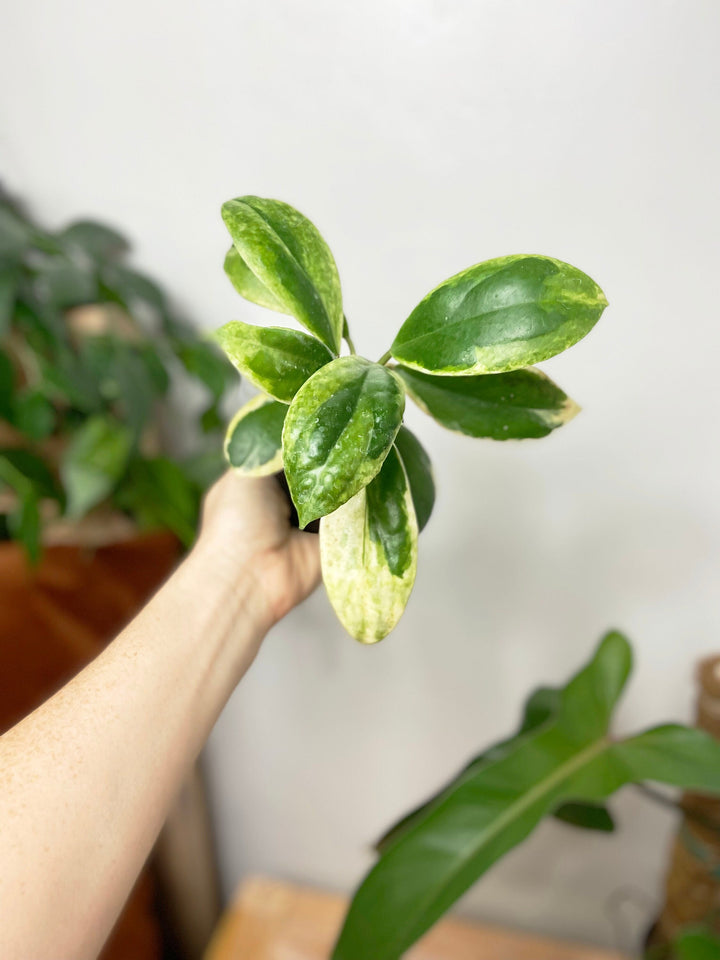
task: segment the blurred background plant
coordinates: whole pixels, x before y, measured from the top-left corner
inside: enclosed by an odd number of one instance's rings
[[[42,543],[77,539],[77,529],[94,525],[104,541],[141,528],[162,527],[173,531],[186,546],[193,541],[202,492],[223,469],[219,432],[222,425],[220,407],[227,388],[238,381],[235,371],[216,347],[199,336],[177,312],[169,298],[153,280],[127,265],[128,241],[111,227],[91,220],[77,220],[57,232],[42,229],[0,185],[0,539],[20,540],[33,563],[39,559]],[[200,387],[201,400],[188,412],[187,394],[190,380]],[[182,391],[182,409],[172,401]]]

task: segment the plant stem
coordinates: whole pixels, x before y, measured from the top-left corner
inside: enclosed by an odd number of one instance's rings
[[[356,349],[351,337],[349,333],[347,333],[344,338],[352,354],[356,354]]]
[[[648,799],[657,804],[684,814],[690,820],[714,832],[720,832],[720,826],[718,823],[698,812],[688,808],[682,801],[677,801],[650,787],[643,783],[634,784],[637,791]]]
[[[388,350],[386,353],[381,356],[377,362],[381,365],[385,365],[390,360],[392,356],[391,351]]]

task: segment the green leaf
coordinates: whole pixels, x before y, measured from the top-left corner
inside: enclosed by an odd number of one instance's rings
[[[705,792],[720,793],[720,743],[701,731],[677,726],[660,727],[625,741],[614,742],[606,735],[611,714],[630,672],[631,656],[628,642],[618,633],[607,634],[592,660],[561,692],[558,714],[536,729],[507,744],[501,754],[464,773],[408,832],[392,844],[363,882],[353,900],[334,953],[335,960],[396,960],[497,860],[528,836],[544,816],[568,802],[598,803],[626,783],[648,779]]]
[[[263,476],[279,472],[283,466],[282,443],[282,431],[288,407],[284,404],[260,394],[252,399],[240,409],[231,422],[227,431],[224,448],[227,461],[241,474],[247,476]]]
[[[13,364],[6,352],[0,348],[0,418],[6,419],[10,419],[12,415],[12,404],[14,393],[14,369]]]
[[[37,564],[41,553],[41,534],[42,528],[38,496],[33,488],[29,487],[22,492],[19,507],[8,518],[9,530],[14,539],[22,543],[31,565]]]
[[[224,263],[224,271],[239,294],[249,301],[279,313],[288,313],[287,307],[267,289],[249,268],[236,248],[232,246],[226,255]]]
[[[54,477],[47,464],[39,456],[21,448],[8,448],[0,450],[0,480],[21,496],[28,488],[32,488],[38,497],[60,499],[60,492]]]
[[[214,343],[198,340],[188,340],[175,344],[177,354],[189,374],[199,380],[208,390],[213,398],[217,400],[221,398],[230,381],[231,376],[235,376],[227,359]]]
[[[386,368],[355,356],[337,358],[319,370],[301,387],[289,407],[283,433],[284,463],[291,495],[297,509],[301,528],[311,521],[334,511],[357,493],[376,476],[392,445],[401,423],[404,409],[404,392],[398,379]]]
[[[569,825],[600,832],[612,832],[616,829],[612,816],[604,805],[592,803],[585,803],[569,802],[559,806],[554,813],[555,818]]]
[[[140,307],[148,307],[157,313],[163,314],[166,309],[166,302],[164,293],[156,283],[144,274],[115,264],[108,264],[103,266],[101,274],[102,287],[105,294],[125,307],[128,312],[133,313]]]
[[[235,367],[265,393],[285,403],[289,403],[306,380],[319,369],[332,360],[332,354],[319,340],[301,332],[277,327],[259,327],[234,320],[220,328],[215,334],[215,338]]]
[[[580,408],[544,374],[535,369],[523,369],[500,374],[457,377],[435,376],[400,367],[397,371],[413,400],[427,413],[446,428],[474,437],[487,437],[497,440],[532,438],[543,437],[575,416]]]
[[[333,513],[323,518],[320,525],[320,547],[323,578],[329,598],[341,622],[350,635],[363,643],[373,643],[383,638],[394,628],[405,609],[415,578],[417,562],[417,523],[408,482],[399,454],[393,447],[388,454],[377,476],[363,489]]]
[[[124,253],[130,248],[126,239],[114,229],[96,221],[88,220],[80,220],[72,223],[58,234],[57,238],[63,246],[72,250],[79,250],[94,260],[102,261],[116,257]]]
[[[519,729],[512,736],[488,748],[472,759],[459,775],[464,776],[475,772],[492,760],[500,759],[508,750],[513,748],[519,736],[535,730],[556,716],[560,707],[562,691],[557,688],[541,687],[533,691],[525,702]],[[573,803],[560,806],[554,814],[559,820],[589,829],[605,831],[614,827],[610,813],[602,805]],[[383,853],[396,841],[426,816],[429,810],[453,788],[457,778],[453,778],[451,782],[392,826],[376,844],[376,852]]]
[[[411,431],[403,425],[400,429],[395,439],[395,446],[402,460],[408,480],[415,510],[419,532],[423,530],[431,516],[435,499],[435,487],[432,469],[429,457],[419,441]]]
[[[118,505],[131,513],[142,527],[168,529],[175,533],[187,548],[191,545],[195,537],[199,515],[200,489],[178,464],[164,457],[145,459],[133,458],[125,477],[114,498]]]
[[[39,441],[51,434],[55,426],[56,417],[55,410],[51,402],[40,392],[36,390],[23,390],[16,395],[13,402],[12,421],[17,430],[32,440]]]
[[[17,279],[15,273],[9,268],[2,268],[0,271],[0,336],[4,336],[10,328],[13,317],[17,284]]]
[[[442,283],[422,300],[402,326],[391,348],[392,356],[404,365],[431,373],[447,375],[464,375],[501,372],[531,365],[560,353],[586,335],[598,320],[608,301],[596,283],[575,267],[550,257],[515,255],[495,259],[473,266]]]
[[[36,283],[38,292],[42,300],[48,301],[53,307],[62,310],[73,306],[95,302],[98,297],[98,283],[93,269],[62,256],[53,256],[44,258],[37,268]]]
[[[673,947],[675,960],[720,960],[720,937],[710,929],[692,926],[683,930],[676,937]]]
[[[343,324],[342,298],[337,268],[329,248],[313,224],[295,209],[283,202],[251,196],[226,201],[222,208],[222,216],[241,259],[258,281],[280,305],[283,312],[289,313],[337,354],[340,347]],[[258,294],[257,287],[247,288],[256,303]]]
[[[181,464],[184,473],[203,491],[210,487],[224,472],[226,468],[226,462],[222,452],[214,448],[198,452],[184,459]]]
[[[110,494],[125,472],[132,446],[132,432],[119,422],[109,417],[98,415],[88,419],[73,437],[65,453],[61,466],[61,475],[67,495],[67,514],[74,519],[80,517]]]

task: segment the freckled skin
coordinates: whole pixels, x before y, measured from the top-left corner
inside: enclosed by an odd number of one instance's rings
[[[230,472],[209,492],[199,541],[174,575],[121,635],[92,663],[58,693],[0,739],[0,958],[9,960],[93,960],[101,948],[151,848],[172,801],[231,692],[251,664],[268,629],[313,590],[319,579],[318,537],[290,529],[288,503],[274,478],[240,479]]]

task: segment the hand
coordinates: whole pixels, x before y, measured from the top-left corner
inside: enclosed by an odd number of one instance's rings
[[[319,536],[292,528],[289,523],[290,507],[287,498],[274,477],[244,478],[229,470],[209,491],[205,500],[201,530],[195,551],[202,551],[207,559],[213,557],[218,563],[218,575],[230,577],[235,583],[239,577],[248,578],[253,582],[268,629],[310,594],[320,582]]]

